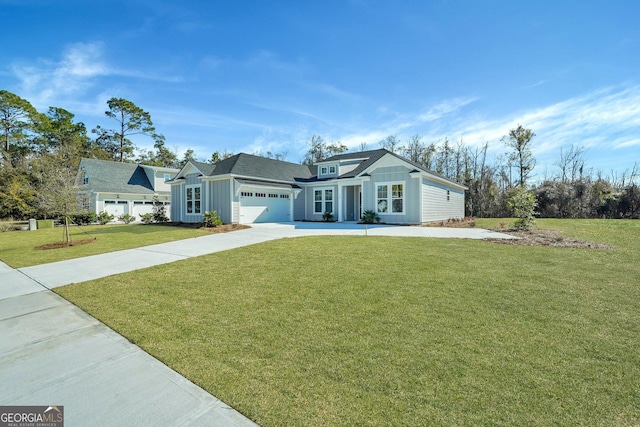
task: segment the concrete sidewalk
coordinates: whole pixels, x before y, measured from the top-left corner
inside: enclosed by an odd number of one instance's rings
[[[256,426],[253,422],[180,375],[95,319],[57,295],[0,262],[0,385],[0,405],[28,406],[33,405],[53,405],[64,406],[65,426],[146,426],[151,425],[174,426]]]
[[[253,422],[180,375],[95,319],[48,289],[216,252],[282,238],[318,235],[348,235],[480,238],[508,238],[512,237],[479,229],[457,229],[417,227],[364,226],[359,224],[280,223],[255,225],[249,229],[222,234],[217,234],[15,270],[0,261],[0,401],[0,405],[64,405],[67,427],[92,425],[115,426],[145,426],[150,425],[173,426],[256,426]]]

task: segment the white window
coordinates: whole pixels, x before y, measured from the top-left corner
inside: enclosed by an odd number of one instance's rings
[[[333,166],[321,166],[320,169],[320,175],[335,174],[336,174],[336,170],[337,170],[335,165],[331,165]]]
[[[404,182],[399,182],[395,183],[381,183],[376,185],[376,204],[378,213],[390,214],[402,214],[405,212],[404,203]]]
[[[450,190],[447,190],[446,196],[446,200],[449,201],[450,201]]]
[[[251,192],[241,192],[241,197],[253,197],[253,193]]]
[[[314,213],[321,213],[323,214],[328,212],[333,214],[333,189],[323,189],[314,189]]]
[[[201,188],[198,184],[193,186],[186,186],[186,214],[198,214],[202,213],[201,208]]]
[[[168,173],[164,173],[164,180],[167,181],[171,179],[171,175]]]

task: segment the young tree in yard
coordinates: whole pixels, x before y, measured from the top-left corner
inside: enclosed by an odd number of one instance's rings
[[[97,126],[92,132],[98,134],[98,138],[111,143],[115,142],[119,161],[123,163],[125,159],[132,156],[135,148],[133,143],[128,137],[134,135],[148,135],[157,140],[160,136],[155,131],[150,114],[126,99],[120,98],[112,98],[107,101],[109,110],[105,112],[105,115],[115,120],[119,126],[114,130],[107,130]]]
[[[508,201],[509,208],[512,209],[514,214],[517,219],[514,225],[517,229],[524,230],[530,230],[535,224],[535,209],[537,205],[535,196],[523,186],[518,186],[514,191]]]
[[[38,206],[47,217],[60,216],[64,218],[65,228],[64,239],[68,245],[71,243],[71,236],[69,232],[69,218],[78,212],[78,188],[76,184],[76,171],[64,166],[56,156],[52,155],[44,155],[39,159],[38,166],[39,181],[44,184],[40,186],[38,193]]]
[[[531,149],[531,141],[535,135],[531,129],[525,129],[522,125],[518,125],[515,129],[511,129],[508,134],[502,138],[503,143],[504,143],[513,150],[509,157],[510,161],[515,164],[519,171],[519,185],[524,186],[526,181],[536,164],[536,160],[533,156]]]

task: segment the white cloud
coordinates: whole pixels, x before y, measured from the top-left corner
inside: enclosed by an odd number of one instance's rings
[[[62,100],[68,100],[72,103],[77,103],[78,96],[86,93],[88,89],[97,86],[101,77],[112,76],[119,76],[166,81],[180,81],[180,78],[172,76],[160,77],[153,74],[135,70],[119,69],[110,65],[105,58],[103,43],[77,43],[69,45],[63,50],[61,59],[57,61],[46,59],[38,59],[35,64],[13,64],[12,71],[19,80],[24,96],[36,107],[44,108],[49,105],[51,100],[55,100],[57,105]],[[111,93],[116,91],[111,89]]]

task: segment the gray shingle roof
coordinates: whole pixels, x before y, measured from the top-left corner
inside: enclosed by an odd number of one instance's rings
[[[247,154],[241,153],[213,164],[191,161],[205,176],[215,176],[228,174],[272,181],[297,182],[327,181],[333,178],[318,179],[316,165],[303,165]],[[354,169],[339,176],[339,179],[356,177],[384,156],[389,154],[402,160],[412,165],[417,169],[442,178],[453,183],[455,182],[431,171],[418,164],[385,149],[376,149],[367,151],[344,153],[327,158],[320,163],[362,159],[361,163]]]
[[[137,194],[155,194],[153,187],[143,169],[140,165],[134,164],[84,158],[81,160],[79,173],[82,180],[83,167],[89,178],[89,183],[81,187],[98,192],[126,193]]]
[[[291,182],[302,179],[310,179],[313,175],[311,166],[293,163],[242,153],[240,153],[209,166],[211,170],[205,170],[204,164],[193,162],[196,167],[207,176],[213,176],[229,174],[235,175],[269,180]]]

